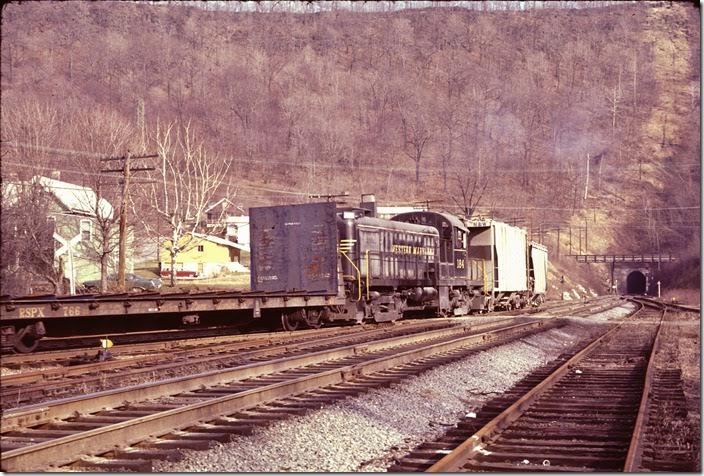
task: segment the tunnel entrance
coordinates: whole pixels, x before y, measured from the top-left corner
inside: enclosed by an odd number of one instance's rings
[[[638,271],[632,271],[627,277],[627,294],[644,294],[646,291],[646,277],[642,272]]]

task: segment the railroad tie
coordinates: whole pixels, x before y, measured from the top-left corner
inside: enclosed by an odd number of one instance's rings
[[[71,465],[71,467],[84,468],[97,468],[103,470],[108,470],[119,471],[126,470],[138,472],[152,472],[152,459],[118,459],[89,456],[82,458]]]

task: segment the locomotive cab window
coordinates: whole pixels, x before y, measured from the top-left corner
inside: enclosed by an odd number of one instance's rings
[[[448,263],[453,261],[452,240],[453,236],[452,235],[453,231],[451,226],[447,222],[442,222],[441,242],[440,247],[440,262]]]
[[[462,230],[456,227],[455,232],[455,248],[458,249],[466,249],[467,247],[467,234]]]

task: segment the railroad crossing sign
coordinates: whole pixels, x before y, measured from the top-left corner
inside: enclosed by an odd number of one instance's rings
[[[69,240],[66,240],[62,237],[56,233],[53,234],[54,239],[58,241],[62,246],[54,252],[55,259],[71,249],[80,241],[82,236],[80,233]]]
[[[52,237],[59,242],[62,246],[54,252],[55,259],[68,252],[69,279],[70,287],[70,294],[76,294],[75,277],[75,271],[73,259],[73,247],[80,242],[82,237],[81,233],[68,240],[65,239],[55,232]]]

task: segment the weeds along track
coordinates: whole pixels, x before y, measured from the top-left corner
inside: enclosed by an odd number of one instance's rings
[[[653,348],[653,355],[646,376],[646,387],[651,398],[642,398],[636,432],[642,437],[638,440],[634,440],[625,469],[629,471],[696,472],[701,471],[700,452],[700,427],[697,421],[691,418],[688,412],[679,360],[676,340],[680,338],[681,329],[677,329],[684,322],[680,320],[684,312],[690,312],[688,308],[673,307],[668,304],[668,312]],[[688,327],[698,326],[699,320],[688,322]]]
[[[175,450],[182,448],[206,448],[216,441],[226,441],[231,435],[251,432],[254,425],[263,425],[287,415],[298,414],[332,401],[396,382],[425,370],[466,356],[481,349],[501,344],[560,325],[561,320],[541,319],[507,326],[480,334],[466,326],[462,326],[350,345],[247,364],[234,368],[206,372],[195,375],[18,408],[2,415],[1,468],[6,471],[30,471],[65,466],[109,469],[124,468],[145,471],[151,469],[151,459],[173,457]]]
[[[372,326],[368,328],[337,328],[291,333],[281,333],[260,337],[253,335],[246,339],[238,339],[233,342],[223,339],[219,341],[208,340],[200,344],[186,343],[181,347],[162,352],[145,353],[143,344],[126,350],[127,354],[137,349],[138,354],[134,357],[73,366],[62,366],[4,376],[0,392],[0,398],[4,410],[24,404],[55,398],[160,380],[208,370],[218,370],[240,366],[250,363],[271,360],[344,346],[436,330],[453,334],[462,321],[433,321],[407,322],[402,325],[388,326]],[[508,320],[504,318],[493,321],[473,324],[464,323],[463,329],[478,332],[502,325]]]
[[[586,346],[575,355],[564,355],[525,378],[510,391],[484,405],[477,414],[464,419],[440,439],[422,445],[391,467],[391,471],[619,471],[637,471],[653,452],[653,448],[663,448],[652,440],[653,431],[661,422],[647,424],[647,417],[655,414],[660,401],[672,396],[672,380],[664,385],[653,385],[655,372],[663,310],[642,305],[641,309],[631,318]],[[662,461],[675,458],[682,447],[670,450]]]

